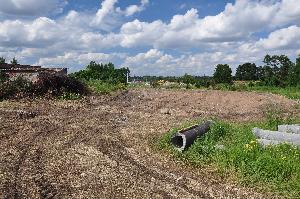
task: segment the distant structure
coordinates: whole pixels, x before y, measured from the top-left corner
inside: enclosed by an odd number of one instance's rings
[[[13,80],[20,76],[29,80],[29,81],[36,82],[40,76],[45,75],[52,75],[63,76],[67,75],[67,68],[42,68],[42,66],[36,66],[26,65],[14,64],[0,63],[0,70],[8,75],[10,80]]]

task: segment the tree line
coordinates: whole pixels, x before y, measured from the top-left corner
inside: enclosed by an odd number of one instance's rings
[[[131,78],[131,80],[155,82],[155,81],[162,80],[173,82],[181,82],[187,84],[187,85],[192,84],[198,87],[204,86],[207,87],[211,85],[222,83],[228,84],[232,84],[234,80],[249,81],[258,81],[260,85],[269,86],[278,86],[282,87],[289,86],[295,86],[300,85],[300,54],[294,63],[285,55],[266,55],[263,60],[264,66],[258,66],[254,63],[245,63],[238,66],[234,77],[232,74],[232,70],[228,64],[218,64],[215,69],[214,73],[212,77],[204,76],[194,76],[187,74],[181,77],[170,76],[166,77],[158,76],[135,76]],[[127,76],[131,71],[127,68],[122,68],[116,69],[113,63],[104,64],[91,61],[86,67],[86,68],[72,74],[71,75],[77,78],[85,80],[100,80],[104,82],[115,84],[120,83],[127,83]],[[0,56],[0,63],[5,63],[5,59]],[[13,57],[12,64],[18,64],[17,60]]]
[[[232,76],[232,71],[229,65],[225,64],[219,64],[217,65],[214,73],[213,78],[216,83],[224,83],[231,84],[233,80],[250,81],[259,81],[260,85],[269,86],[278,86],[282,87],[289,86],[295,86],[300,85],[300,54],[296,60],[296,63],[294,63],[285,55],[266,55],[263,61],[264,65],[257,67],[255,63],[245,63],[238,66],[235,77]]]

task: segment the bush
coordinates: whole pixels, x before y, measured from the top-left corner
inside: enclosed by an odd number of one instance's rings
[[[9,78],[7,74],[2,71],[0,71],[0,83],[3,83],[9,80]]]
[[[161,85],[157,82],[159,81],[153,80],[155,81],[151,81],[150,84],[152,88],[157,88]]]
[[[210,87],[212,83],[211,84],[211,80],[207,79],[197,79],[195,85],[196,88],[203,88],[201,87],[209,88]]]
[[[29,81],[20,76],[16,79],[11,81],[7,81],[3,83],[0,84],[0,99],[19,99],[21,98],[30,96],[30,95],[33,91],[33,86],[32,82]]]
[[[38,81],[34,84],[34,94],[41,96],[48,94],[48,95],[53,96],[59,96],[64,94],[65,93],[71,93],[75,94],[84,95],[88,94],[88,90],[85,84],[81,81],[73,77],[66,76],[46,75],[42,75],[40,76]]]
[[[126,88],[125,84],[121,83],[117,84],[112,84],[100,81],[101,80],[89,80],[91,81],[87,81],[87,85],[96,93],[101,94],[108,94],[115,91],[120,90],[122,90]]]
[[[88,94],[89,92],[85,84],[78,80],[74,78],[66,76],[42,75],[37,82],[33,83],[27,80],[21,76],[14,80],[10,80],[0,84],[0,100],[7,99],[18,99],[26,97],[46,96],[51,97],[56,97],[65,96],[62,98],[73,98],[71,99],[77,98],[80,96]]]

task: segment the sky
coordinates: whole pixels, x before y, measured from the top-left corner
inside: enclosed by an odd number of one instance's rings
[[[300,53],[300,5],[299,0],[215,0],[116,0],[0,0],[0,56],[10,60],[14,57],[22,64],[40,65],[50,67],[68,67],[70,72],[81,70],[91,61],[105,63],[112,62],[118,67],[129,67],[132,75],[150,75],[179,76],[186,73],[194,75],[212,75],[217,64],[229,64],[233,71],[242,63],[251,62],[261,65],[263,58],[266,54],[286,54],[293,62]]]

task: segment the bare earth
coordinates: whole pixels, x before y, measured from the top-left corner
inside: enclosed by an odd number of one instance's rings
[[[149,144],[150,140],[160,137],[172,127],[179,126],[182,122],[208,116],[212,116],[232,121],[244,121],[261,120],[267,107],[277,107],[288,116],[292,114],[300,115],[299,106],[297,102],[277,95],[239,92],[205,91],[179,91],[144,89],[123,92],[110,96],[93,96],[80,101],[51,101],[43,100],[11,102],[0,102],[0,198],[270,198],[277,197],[269,193],[263,195],[253,190],[244,188],[219,178],[207,169],[198,169],[194,171],[164,154],[153,151]],[[37,111],[37,117],[30,119],[19,119],[17,110]]]

